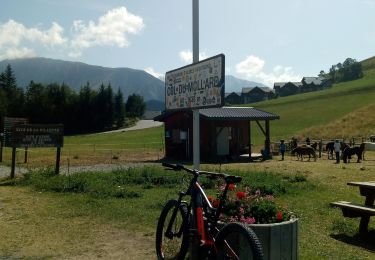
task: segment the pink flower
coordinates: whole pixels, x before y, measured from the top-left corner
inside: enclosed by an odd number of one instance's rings
[[[236,218],[232,216],[229,218],[229,222],[237,222],[237,218]]]
[[[240,218],[240,222],[242,222],[248,224],[254,224],[256,221],[254,217],[250,217],[244,218],[246,217],[242,217]]]
[[[220,185],[219,188],[219,189],[222,193],[225,189],[225,185]]]

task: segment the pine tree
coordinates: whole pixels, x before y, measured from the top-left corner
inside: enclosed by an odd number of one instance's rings
[[[127,101],[126,104],[126,109],[127,115],[129,115],[131,117],[142,117],[145,111],[146,105],[144,101],[142,96],[135,94],[133,94],[129,96]]]
[[[118,90],[114,98],[114,118],[117,129],[123,126],[125,121],[125,105],[122,92],[120,88],[118,88]]]

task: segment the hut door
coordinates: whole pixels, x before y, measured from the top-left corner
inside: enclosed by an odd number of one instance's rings
[[[217,155],[229,155],[229,141],[230,131],[229,127],[218,127],[216,128],[217,136],[216,140],[217,146]]]

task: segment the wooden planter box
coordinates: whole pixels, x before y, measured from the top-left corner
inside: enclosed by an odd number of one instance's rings
[[[266,260],[273,260],[277,259],[294,260],[298,259],[298,219],[294,219],[292,220],[279,223],[267,224],[249,224],[248,226],[255,232],[259,239],[262,245],[263,249],[264,256]]]

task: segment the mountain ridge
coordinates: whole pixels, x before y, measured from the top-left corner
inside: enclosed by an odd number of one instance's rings
[[[92,65],[78,61],[70,61],[40,57],[31,58],[9,59],[0,61],[0,72],[4,71],[7,65],[10,64],[16,77],[18,86],[25,88],[28,86],[31,80],[35,82],[47,85],[53,83],[66,84],[76,91],[77,91],[88,82],[93,89],[97,89],[102,84],[111,84],[112,88],[116,90],[120,88],[123,93],[125,98],[134,93],[143,96],[145,101],[157,101],[163,104],[165,97],[165,83],[152,75],[143,70],[124,67],[119,67],[115,68],[96,65]],[[225,93],[237,92],[241,92],[243,87],[267,87],[263,84],[238,78],[231,75],[225,75]],[[164,107],[160,105],[156,107]]]
[[[17,59],[0,61],[0,71],[4,71],[5,67],[10,64],[16,77],[18,86],[25,88],[31,80],[44,84],[57,83],[61,84],[64,83],[68,85],[73,89],[77,91],[88,82],[96,90],[102,83],[106,85],[110,84],[115,89],[120,88],[124,95],[126,97],[134,93],[141,95],[147,100],[164,100],[164,83],[160,80],[142,70],[123,67],[121,68],[111,68],[94,65],[90,65],[82,62],[78,62],[59,60],[39,57],[37,58]]]

